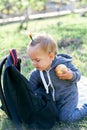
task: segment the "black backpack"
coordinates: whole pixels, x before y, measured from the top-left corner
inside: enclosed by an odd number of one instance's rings
[[[55,123],[56,122],[57,114],[56,107],[54,102],[52,98],[48,93],[47,95],[45,91],[42,87],[38,87],[41,88],[35,91],[34,91],[30,85],[28,80],[21,74],[21,61],[17,56],[16,50],[14,49],[13,48],[10,52],[10,54],[5,58],[3,60],[0,64],[0,97],[2,105],[1,109],[5,111],[5,112],[8,116],[14,123],[17,129],[18,130],[22,130],[21,124],[24,123],[30,125],[28,126],[32,128],[45,129],[51,129]],[[3,81],[3,86],[2,84]],[[2,71],[3,69],[3,73]],[[2,79],[1,77],[2,75]]]

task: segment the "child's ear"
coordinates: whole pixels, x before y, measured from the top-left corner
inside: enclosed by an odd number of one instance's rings
[[[55,56],[56,55],[52,52],[50,53],[49,54],[49,58],[53,60]]]

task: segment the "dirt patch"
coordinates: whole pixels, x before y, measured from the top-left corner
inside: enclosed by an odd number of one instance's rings
[[[81,45],[83,42],[81,38],[64,38],[66,39],[61,39],[58,43],[58,47],[60,48],[64,47],[65,48],[69,46],[73,46],[72,45],[76,47],[77,49],[80,45],[81,47]]]

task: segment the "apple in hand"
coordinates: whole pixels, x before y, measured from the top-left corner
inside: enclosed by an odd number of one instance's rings
[[[55,71],[57,74],[61,74],[68,70],[68,68],[63,64],[58,65],[55,69]]]

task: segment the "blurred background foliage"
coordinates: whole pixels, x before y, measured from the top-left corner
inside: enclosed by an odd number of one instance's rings
[[[15,15],[13,14],[20,14],[24,13],[27,8],[29,12],[30,10],[29,14],[30,13],[34,11],[42,11],[47,9],[49,3],[51,3],[56,4],[57,8],[57,9],[64,5],[72,5],[72,2],[76,8],[85,7],[87,6],[87,0],[0,0],[0,13],[11,15],[11,14]]]

